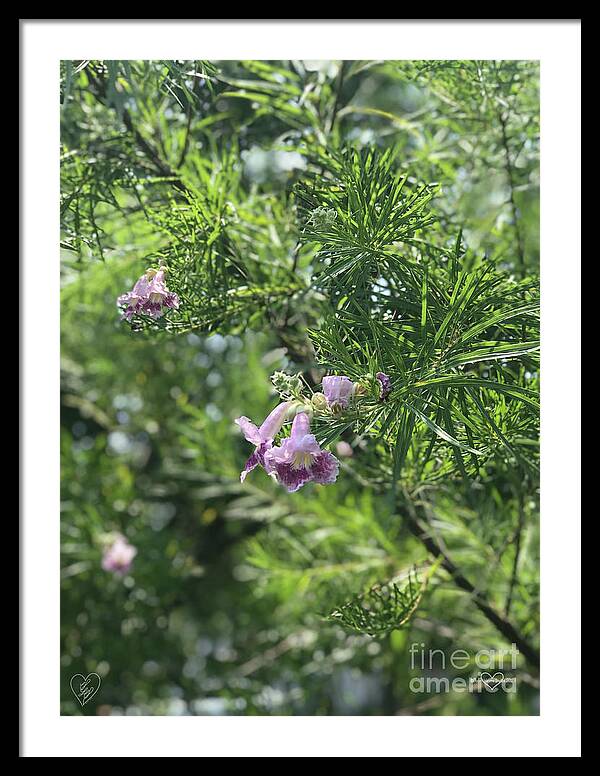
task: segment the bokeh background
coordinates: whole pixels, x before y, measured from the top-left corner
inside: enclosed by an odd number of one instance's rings
[[[497,63],[510,109],[501,109],[478,80],[477,63],[458,63],[454,72],[435,63],[348,63],[330,62],[270,62],[280,81],[260,71],[261,63],[106,63],[116,74],[114,94],[97,98],[87,61],[61,64],[63,162],[61,428],[62,487],[61,710],[62,714],[255,715],[537,714],[538,690],[536,674],[520,662],[518,693],[411,693],[408,645],[425,643],[428,649],[477,651],[504,645],[492,627],[443,576],[434,579],[408,626],[379,637],[352,633],[326,617],[344,599],[350,583],[380,567],[398,567],[426,556],[417,541],[395,524],[386,501],[364,489],[352,474],[352,458],[335,488],[308,487],[291,497],[258,472],[241,487],[238,476],[249,449],[232,420],[243,413],[263,418],[275,402],[268,376],[275,370],[295,367],[293,349],[266,326],[232,326],[227,334],[136,332],[120,321],[115,299],[132,286],[148,259],[164,245],[164,233],[145,217],[134,192],[121,181],[105,178],[105,190],[84,172],[96,164],[130,171],[132,134],[122,109],[134,118],[174,166],[185,152],[209,157],[213,149],[236,141],[240,197],[253,214],[257,257],[263,260],[292,251],[295,239],[290,192],[305,168],[304,158],[284,144],[304,131],[272,95],[259,100],[248,82],[265,79],[285,84],[287,70],[300,76],[318,116],[335,106],[337,140],[358,145],[397,146],[401,165],[419,180],[442,182],[439,210],[448,225],[459,225],[474,254],[492,254],[516,273],[536,273],[539,256],[538,72],[536,63]],[[470,532],[468,561],[473,570],[511,567],[495,526],[525,512],[530,527],[523,543],[522,576],[511,606],[531,637],[537,633],[537,498],[534,491],[515,497],[508,475],[466,500],[459,484],[439,493],[436,516],[450,532]],[[139,550],[130,572],[122,578],[101,569],[102,548],[113,533],[121,533]],[[68,688],[71,675],[92,671],[102,676],[102,688],[82,710]],[[274,232],[263,213],[274,213],[282,228]],[[434,675],[469,675],[448,668]],[[206,78],[184,76],[194,70],[205,72]],[[484,73],[494,83],[489,62]],[[152,196],[162,197],[159,181]]]

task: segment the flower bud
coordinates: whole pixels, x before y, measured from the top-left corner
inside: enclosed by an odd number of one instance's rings
[[[315,410],[326,410],[329,405],[328,401],[326,397],[323,393],[317,392],[312,395],[312,404]]]
[[[347,408],[353,391],[353,382],[346,376],[333,376],[324,377],[322,381],[323,392],[327,399],[328,403],[332,410]]]
[[[318,207],[311,212],[307,222],[317,228],[325,228],[331,226],[337,218],[337,211],[332,208]]]
[[[312,404],[304,401],[296,401],[292,403],[287,415],[288,420],[293,418],[297,415],[301,413],[305,413],[309,419],[312,419],[314,412],[314,408]]]
[[[303,386],[302,381],[299,374],[293,375],[289,375],[284,372],[276,371],[271,377],[271,381],[275,389],[280,395],[283,398],[291,398],[298,397],[302,394]]]
[[[385,401],[390,393],[392,389],[391,381],[390,377],[386,374],[382,372],[378,372],[376,375],[376,379],[377,379],[380,385],[380,400]]]

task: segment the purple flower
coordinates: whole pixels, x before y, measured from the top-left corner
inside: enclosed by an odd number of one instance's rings
[[[383,401],[385,400],[391,391],[391,380],[388,375],[382,372],[378,372],[376,375],[377,380],[379,381],[381,386],[380,395],[380,400]]]
[[[122,576],[129,572],[133,559],[137,553],[137,549],[128,542],[126,538],[119,534],[116,537],[113,542],[105,551],[102,560],[102,567],[105,571],[109,571]]]
[[[304,412],[299,412],[294,419],[290,437],[283,440],[279,447],[269,447],[264,454],[264,466],[267,472],[272,475],[290,492],[295,492],[305,484],[311,481],[321,484],[329,484],[335,482],[338,474],[339,464],[338,460],[330,453],[321,449],[314,435],[309,433],[310,429],[310,423],[308,415]]]
[[[178,308],[180,303],[179,297],[174,293],[170,292],[166,286],[164,270],[150,269],[139,278],[131,291],[120,296],[117,300],[117,304],[124,308],[122,317],[130,321],[135,314],[143,313],[157,319],[163,315],[165,308]]]
[[[323,378],[322,382],[323,392],[326,397],[330,407],[338,407],[342,409],[346,408],[352,395],[354,384],[347,376],[329,376]]]
[[[241,429],[247,441],[255,445],[256,449],[248,459],[240,476],[241,483],[245,480],[247,474],[259,465],[264,466],[264,455],[271,446],[274,438],[281,429],[287,417],[293,402],[288,401],[280,404],[269,414],[260,427],[256,426],[250,419],[244,416],[238,418],[234,421]]]

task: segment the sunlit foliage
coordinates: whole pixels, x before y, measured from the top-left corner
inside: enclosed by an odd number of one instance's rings
[[[538,651],[538,206],[538,65],[532,62],[423,61],[419,62],[85,61],[61,64],[62,442],[62,713],[80,712],[69,690],[70,674],[85,670],[102,674],[102,690],[87,708],[93,713],[206,714],[536,714]],[[259,422],[277,401],[268,376],[277,369],[301,374],[312,391],[327,372],[362,379],[383,370],[393,381],[385,403],[366,397],[338,416],[316,423],[317,438],[334,451],[344,442],[338,483],[289,495],[259,471],[238,482],[247,447],[232,419],[244,413]],[[408,647],[413,642],[444,650],[519,647],[518,694],[412,694]],[[146,269],[161,265],[182,304],[158,320],[137,316],[131,324],[120,320],[115,301]],[[121,579],[101,570],[102,547],[118,531],[139,549],[130,573]]]

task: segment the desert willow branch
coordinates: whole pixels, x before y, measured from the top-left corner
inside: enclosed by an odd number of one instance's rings
[[[406,515],[408,528],[411,532],[426,548],[434,557],[442,559],[441,565],[451,576],[457,586],[471,596],[474,603],[482,613],[508,641],[515,644],[528,662],[538,670],[540,665],[540,658],[539,651],[533,646],[526,639],[512,623],[489,604],[470,581],[465,577],[436,540],[427,531],[420,523],[414,514],[409,509]]]
[[[128,110],[124,107],[122,110],[122,119],[128,131],[134,138],[137,144],[148,160],[154,167],[159,175],[170,180],[173,186],[182,192],[188,193],[188,188],[179,176],[179,174],[165,161],[160,156],[153,146],[146,140],[135,126]],[[106,86],[105,82],[92,73],[91,69],[88,69],[88,76],[90,83],[93,88],[91,92],[97,100],[103,104],[106,104]]]

